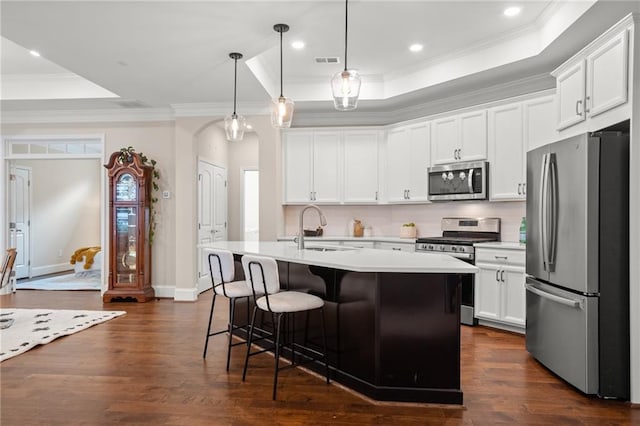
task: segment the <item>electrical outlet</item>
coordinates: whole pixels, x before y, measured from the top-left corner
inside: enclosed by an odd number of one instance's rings
[[[162,198],[165,199],[169,199],[170,197],[170,191],[163,191],[162,194]]]
[[[62,249],[59,249],[58,252],[58,257],[62,257],[63,253]]]

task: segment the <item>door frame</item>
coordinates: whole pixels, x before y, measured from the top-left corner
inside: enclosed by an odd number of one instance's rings
[[[8,241],[9,245],[11,245],[11,215],[10,211],[12,208],[15,200],[11,200],[11,181],[12,171],[19,169],[26,171],[28,178],[26,188],[26,196],[28,200],[27,225],[26,223],[27,231],[26,245],[27,249],[26,254],[23,254],[23,259],[25,263],[26,275],[21,275],[18,273],[17,258],[16,261],[16,265],[14,265],[14,269],[16,269],[16,279],[25,278],[32,278],[31,261],[31,253],[32,249],[31,244],[31,226],[32,194],[31,184],[32,176],[32,167],[20,165],[9,165],[8,194],[8,198],[10,201],[7,206],[9,224]]]
[[[64,134],[48,135],[2,135],[0,149],[0,199],[5,207],[0,209],[0,247],[8,247],[9,241],[9,185],[11,162],[15,160],[80,159],[98,159],[103,165],[106,161],[105,154],[105,134]],[[101,173],[100,184],[100,242],[103,253],[103,259],[108,259],[108,246],[106,226],[108,204],[106,186],[106,173]],[[101,275],[102,281],[100,298],[105,289],[108,277],[106,260],[102,266]],[[14,147],[22,148],[14,151]]]

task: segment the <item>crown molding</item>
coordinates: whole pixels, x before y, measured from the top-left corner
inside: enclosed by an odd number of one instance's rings
[[[108,122],[143,122],[174,121],[174,114],[172,110],[167,108],[140,108],[142,109],[120,110],[97,109],[95,110],[41,110],[19,111],[8,111],[4,110],[0,115],[0,122],[3,124],[42,124]]]

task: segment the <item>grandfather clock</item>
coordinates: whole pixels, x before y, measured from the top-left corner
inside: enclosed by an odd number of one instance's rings
[[[105,166],[108,172],[109,184],[109,224],[110,240],[108,290],[103,294],[103,302],[122,301],[132,301],[145,302],[154,298],[154,290],[151,285],[151,248],[149,239],[152,166],[143,164],[138,153],[114,152]]]

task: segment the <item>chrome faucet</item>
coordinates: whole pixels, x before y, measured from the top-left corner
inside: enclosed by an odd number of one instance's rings
[[[324,227],[327,223],[324,215],[319,207],[313,204],[309,204],[304,207],[300,212],[299,219],[299,232],[297,240],[297,246],[298,250],[304,249],[304,229],[303,222],[304,212],[310,208],[314,209],[318,212],[320,219],[320,225]]]

